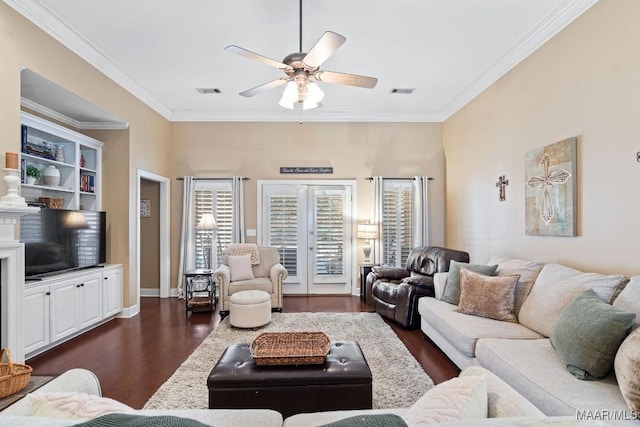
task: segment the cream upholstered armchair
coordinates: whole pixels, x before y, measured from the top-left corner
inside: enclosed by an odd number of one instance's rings
[[[230,300],[230,296],[237,292],[245,290],[259,290],[267,292],[271,298],[271,306],[273,311],[282,311],[282,282],[287,278],[288,274],[285,268],[280,262],[280,258],[279,251],[274,247],[264,247],[258,246],[257,250],[259,258],[259,263],[251,266],[252,278],[240,280],[232,280],[233,275],[229,263],[229,258],[230,252],[228,248],[223,251],[223,263],[214,273],[214,277],[219,287],[219,291],[220,313],[223,317],[229,314]]]

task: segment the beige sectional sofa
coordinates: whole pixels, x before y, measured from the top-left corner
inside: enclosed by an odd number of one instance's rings
[[[391,413],[402,415],[408,408],[394,408],[392,409],[337,411],[293,415],[284,420],[279,413],[268,409],[228,410],[220,409],[212,410],[204,409],[172,410],[137,410],[136,414],[149,416],[168,415],[193,419],[208,425],[220,427],[243,427],[247,426],[276,427],[298,427],[319,426],[358,415]],[[556,426],[575,425],[575,419],[567,418],[547,419],[544,414],[495,375],[481,367],[470,367],[462,372],[460,376],[482,375],[487,376],[488,418],[483,420],[467,420],[450,424],[456,426],[461,425],[474,426],[491,425],[499,420],[504,420],[499,425],[552,425]],[[100,382],[93,373],[84,369],[71,369],[38,390],[33,394],[57,392],[75,392],[95,396],[101,396]],[[33,415],[34,409],[29,398],[24,398],[0,413],[0,426],[67,426],[83,421],[64,418],[37,417]],[[588,422],[581,425],[593,425]]]
[[[521,275],[516,290],[516,312],[519,323],[510,323],[456,312],[457,306],[441,300],[447,279],[447,274],[437,274],[435,278],[435,297],[420,298],[419,305],[422,331],[449,356],[452,361],[461,368],[474,365],[485,367],[504,380],[548,416],[576,416],[579,410],[615,411],[628,417],[634,417],[622,395],[613,370],[602,380],[580,380],[569,373],[557,351],[552,346],[549,338],[563,310],[586,289],[593,289],[600,299],[622,309],[636,313],[636,327],[640,317],[640,275],[629,279],[619,275],[606,275],[582,272],[559,264],[544,264],[538,261],[501,258],[495,258],[487,264],[498,264],[498,275]]]

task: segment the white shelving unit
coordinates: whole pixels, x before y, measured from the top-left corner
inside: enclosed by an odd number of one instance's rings
[[[21,194],[28,202],[37,201],[41,197],[57,198],[64,199],[62,209],[101,210],[101,184],[102,142],[92,138],[25,112],[21,112],[21,122],[23,127],[22,138],[25,139],[25,130],[27,140],[45,144],[52,144],[57,147],[61,147],[64,155],[64,161],[52,160],[33,153],[28,153],[23,143],[21,151],[21,165],[23,181],[21,187]],[[60,182],[58,186],[45,185],[42,176],[37,184],[26,184],[26,168],[31,165],[37,167],[41,174],[47,166],[53,165],[60,171]]]

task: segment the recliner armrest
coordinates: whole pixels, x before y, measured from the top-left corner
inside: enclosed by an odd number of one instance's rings
[[[380,266],[374,266],[371,271],[376,277],[376,279],[387,279],[388,281],[395,280],[400,280],[410,276],[410,272],[405,269],[396,267]]]

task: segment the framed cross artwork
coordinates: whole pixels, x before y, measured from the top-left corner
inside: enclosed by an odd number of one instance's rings
[[[527,235],[552,236],[577,236],[577,187],[576,162],[577,138],[573,137],[562,141],[539,148],[525,154],[525,230]]]

